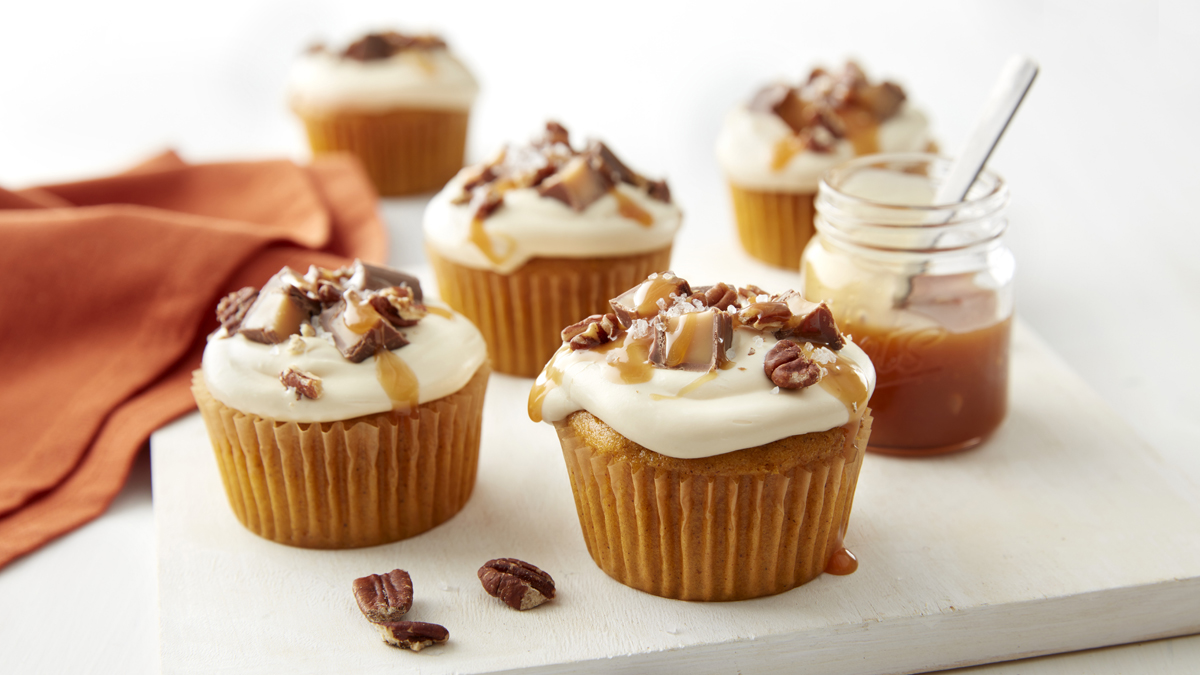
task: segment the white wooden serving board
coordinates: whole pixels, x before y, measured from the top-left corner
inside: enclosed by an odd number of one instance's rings
[[[196,413],[160,430],[152,438],[154,507],[158,535],[162,666],[164,673],[487,673],[526,669],[538,673],[689,673],[720,672],[909,673],[1200,632],[1200,505],[1195,478],[1175,473],[1020,322],[1014,334],[1011,409],[1007,422],[987,444],[972,451],[932,459],[866,457],[845,544],[860,557],[859,571],[847,577],[825,576],[780,596],[734,603],[702,604],[661,599],[625,587],[600,572],[586,552],[553,428],[528,422],[525,409],[529,380],[495,376],[489,386],[478,484],[465,510],[445,524],[413,539],[375,548],[332,552],[290,548],[258,538],[241,527],[229,509],[202,423]],[[353,578],[400,567],[412,573],[416,599],[408,618],[443,624],[452,634],[448,644],[414,653],[387,647],[360,614],[350,594]],[[519,614],[483,593],[475,572],[484,561],[497,557],[520,557],[552,573],[560,596],[545,606]]]

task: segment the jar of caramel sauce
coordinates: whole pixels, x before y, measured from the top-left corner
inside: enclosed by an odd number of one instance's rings
[[[951,452],[979,445],[1001,424],[1006,414],[1012,313],[1013,256],[1001,238],[1007,226],[1008,187],[1000,177],[986,170],[977,178],[963,203],[944,205],[931,203],[951,160],[927,153],[862,156],[827,172],[816,196],[815,236],[804,251],[801,266],[805,297],[830,304],[840,328],[873,359],[878,384],[870,403],[874,420],[869,450],[898,455],[927,455]]]

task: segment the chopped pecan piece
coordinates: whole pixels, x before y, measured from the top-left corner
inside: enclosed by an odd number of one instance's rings
[[[737,306],[738,296],[736,289],[722,282],[713,286],[697,287],[691,297],[702,301],[706,307],[724,310]]]
[[[779,340],[765,356],[764,370],[768,378],[777,386],[783,389],[799,389],[812,385],[819,381],[822,375],[822,370],[820,366],[804,355],[802,348],[796,343],[790,340]]]
[[[711,308],[706,310],[670,316],[658,315],[651,323],[654,339],[648,357],[649,361],[657,367],[683,370],[706,371],[718,368],[728,360],[726,352],[732,345],[732,316],[728,313]]]
[[[291,367],[280,373],[280,381],[285,387],[295,390],[296,399],[300,400],[301,396],[313,400],[318,399],[322,393],[321,378],[311,373]]]
[[[372,307],[391,324],[398,328],[416,325],[427,313],[425,306],[414,298],[413,289],[402,285],[383,289],[372,295],[369,301]]]
[[[375,624],[386,643],[400,648],[417,651],[435,644],[445,643],[449,637],[449,631],[441,625],[423,622],[400,621]]]
[[[245,287],[227,295],[219,301],[217,308],[217,319],[231,336],[237,331],[247,311],[257,297],[259,291],[252,287]]]
[[[383,575],[373,574],[353,581],[353,593],[358,606],[365,616],[373,623],[384,623],[400,621],[402,616],[411,608],[413,597],[413,588],[411,578],[405,570],[396,569]]]
[[[622,328],[618,322],[615,314],[610,313],[602,315],[593,315],[562,330],[561,334],[563,341],[568,343],[571,350],[590,349],[613,340],[621,332]]]
[[[486,592],[500,599],[509,606],[518,610],[526,610],[542,604],[555,597],[555,583],[548,573],[531,564],[511,558],[489,560],[478,571],[478,575]]]

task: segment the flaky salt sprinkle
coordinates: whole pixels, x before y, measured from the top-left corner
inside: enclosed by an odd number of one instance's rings
[[[630,339],[641,339],[649,336],[651,331],[649,321],[645,319],[635,319],[630,326],[628,330],[628,335]]]
[[[837,358],[835,353],[826,347],[820,347],[813,350],[810,355],[813,361],[819,364],[826,364],[835,362]]]
[[[772,394],[779,394],[780,392],[780,387],[776,386],[769,392]]]
[[[286,353],[293,355],[299,355],[305,353],[307,347],[303,339],[300,335],[292,334],[289,338],[285,348]]]

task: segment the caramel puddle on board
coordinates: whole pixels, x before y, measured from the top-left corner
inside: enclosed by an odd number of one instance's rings
[[[844,547],[839,544],[838,548],[830,558],[825,569],[826,572],[834,575],[847,575],[856,571],[858,567],[858,562],[856,556]]]
[[[374,354],[377,379],[393,404],[393,408],[401,410],[410,409],[419,404],[419,383],[414,373],[408,365],[390,350],[380,349]]]
[[[618,212],[621,216],[635,221],[644,226],[649,227],[653,225],[654,220],[651,214],[642,208],[631,199],[614,188],[610,192],[616,198],[618,205]]]

